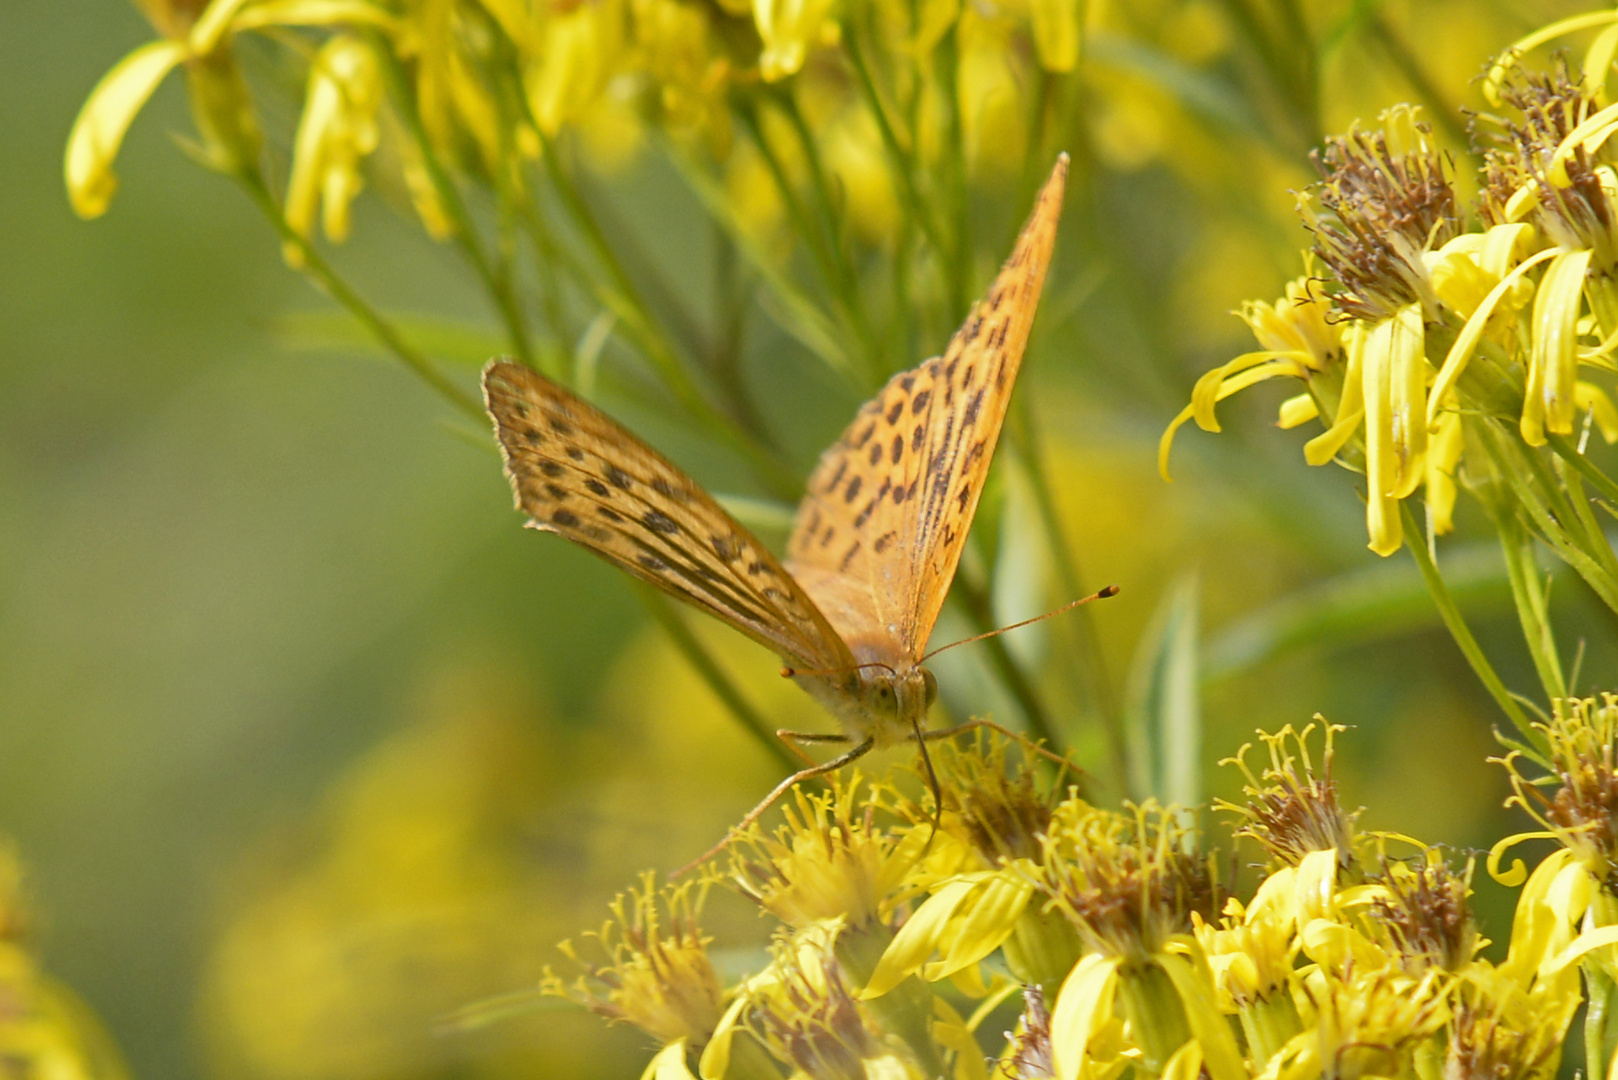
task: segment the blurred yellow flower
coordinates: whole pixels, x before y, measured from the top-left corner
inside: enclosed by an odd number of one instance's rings
[[[341,34],[330,39],[317,53],[312,64],[305,102],[294,143],[292,169],[285,197],[285,213],[289,226],[305,239],[312,235],[317,209],[323,209],[322,221],[327,238],[337,243],[346,239],[350,230],[350,205],[364,185],[360,165],[379,143],[377,114],[385,99],[376,56],[370,45],[356,36]],[[290,242],[282,248],[289,263],[298,267],[302,262],[302,249]]]

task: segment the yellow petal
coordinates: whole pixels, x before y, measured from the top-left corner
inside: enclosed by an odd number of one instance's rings
[[[697,1080],[690,1071],[686,1061],[686,1041],[683,1037],[667,1045],[650,1061],[640,1080]]]
[[[1064,981],[1059,991],[1051,1016],[1051,1040],[1057,1080],[1077,1080],[1085,1063],[1086,1053],[1091,1037],[1109,1017],[1117,975],[1118,959],[1091,954],[1081,959]]]
[[[1389,418],[1391,426],[1391,444],[1398,464],[1391,494],[1399,500],[1413,493],[1425,478],[1425,461],[1428,439],[1426,399],[1426,363],[1424,349],[1424,327],[1420,304],[1413,304],[1401,309],[1389,323],[1390,341]]]
[[[260,0],[240,12],[231,23],[232,32],[278,26],[343,27],[347,28],[369,26],[390,33],[398,33],[401,23],[392,13],[368,0]]]
[[[1441,402],[1453,387],[1473,355],[1489,320],[1496,307],[1529,269],[1555,256],[1557,249],[1548,249],[1526,260],[1515,268],[1495,286],[1468,319],[1445,358],[1430,393],[1427,421],[1430,427],[1437,425],[1437,414]]]
[[[1575,400],[1579,409],[1588,411],[1606,443],[1611,444],[1618,441],[1618,410],[1605,392],[1591,383],[1580,381],[1575,385]]]
[[[731,1043],[738,1028],[741,1015],[748,1003],[747,993],[739,993],[722,1016],[699,1060],[699,1073],[702,1080],[723,1080],[729,1067]]]
[[[1208,992],[1212,985],[1211,974],[1205,965],[1200,965],[1202,979],[1190,961],[1180,956],[1164,955],[1159,957],[1161,965],[1173,983],[1182,1005],[1195,1042],[1199,1047],[1204,1064],[1213,1080],[1246,1080],[1247,1073],[1230,1024],[1216,1007],[1215,995]]]
[[[1392,493],[1398,481],[1399,459],[1395,449],[1392,410],[1393,348],[1395,344],[1394,319],[1390,318],[1377,325],[1368,336],[1365,347],[1362,378],[1365,401],[1365,434],[1367,489],[1367,526],[1371,550],[1385,557],[1397,551],[1402,543],[1402,527],[1397,500]]]
[[[1618,926],[1609,925],[1585,931],[1563,950],[1540,965],[1539,974],[1543,977],[1553,976],[1589,953],[1598,949],[1618,944]]]
[[[1311,395],[1306,392],[1284,400],[1279,408],[1278,425],[1283,429],[1289,430],[1319,417],[1319,408]]]
[[[1367,335],[1362,324],[1355,322],[1342,335],[1346,359],[1345,376],[1335,419],[1327,431],[1305,443],[1304,452],[1307,463],[1317,467],[1332,461],[1353,435],[1363,425],[1364,413],[1363,363]]]
[[[189,44],[192,51],[200,56],[206,56],[215,50],[225,35],[233,29],[233,21],[240,10],[250,0],[212,0],[192,27],[189,36]]]
[[[879,997],[887,993],[909,976],[919,970],[937,948],[940,937],[959,906],[983,884],[983,876],[975,875],[969,878],[949,882],[922,903],[901,928],[883,953],[867,984],[859,995],[863,1000]]]
[[[925,976],[930,981],[948,977],[988,956],[1012,933],[1033,892],[1032,882],[1016,873],[1001,873],[985,882],[982,889],[974,895],[964,919],[953,920],[948,932],[947,955],[940,963],[928,966]]]
[[[1334,912],[1333,900],[1336,892],[1336,877],[1338,866],[1338,855],[1334,848],[1309,853],[1300,861],[1296,875],[1297,918],[1301,921],[1310,918],[1330,918]]]
[[[106,73],[84,103],[69,135],[64,164],[65,182],[74,211],[83,218],[95,218],[106,211],[117,185],[112,167],[130,124],[163,79],[186,57],[185,44],[164,40],[149,43],[128,54]]]
[[[1533,313],[1533,346],[1520,430],[1528,445],[1544,445],[1544,430],[1560,434],[1572,433],[1576,411],[1574,391],[1577,369],[1578,318],[1583,302],[1583,287],[1592,252],[1588,249],[1559,253],[1548,266],[1535,297]]]

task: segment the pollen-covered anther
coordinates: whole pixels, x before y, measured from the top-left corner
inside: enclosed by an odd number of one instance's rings
[[[1191,932],[1193,912],[1208,920],[1218,906],[1218,890],[1207,861],[1194,853],[1193,836],[1177,809],[1149,802],[1128,815],[1109,813],[1066,802],[1055,814],[1034,885],[1073,923],[1088,948],[1127,961],[1143,961],[1159,953],[1172,936]]]
[[[841,919],[853,930],[890,916],[893,906],[906,897],[905,877],[924,846],[925,834],[913,830],[901,836],[879,826],[876,802],[858,794],[864,778],[855,770],[846,781],[835,780],[827,793],[810,795],[794,788],[793,803],[785,808],[785,823],[769,834],[757,826],[743,833],[731,846],[730,878],[740,890],[785,924],[800,929],[825,920]]]
[[[888,1053],[869,1027],[827,940],[821,943],[813,930],[797,942],[782,941],[777,947],[774,976],[752,999],[748,1027],[777,1058],[798,1068],[803,1075],[826,1080],[867,1080],[866,1063]]]
[[[1416,121],[1414,108],[1401,105],[1382,114],[1384,129],[1370,133],[1354,128],[1348,134],[1327,139],[1324,151],[1311,155],[1322,179],[1300,199],[1300,210],[1315,238],[1314,251],[1334,277],[1333,300],[1338,311],[1371,322],[1383,320],[1411,303],[1421,302],[1426,310],[1436,313],[1437,305],[1423,254],[1440,247],[1460,231],[1447,157],[1432,144],[1430,126]]]
[[[1521,774],[1521,756],[1514,753],[1501,760],[1510,771],[1514,794],[1508,802],[1522,807],[1558,838],[1610,894],[1618,895],[1618,694],[1604,693],[1600,699],[1555,699],[1550,723],[1534,725],[1545,735],[1553,774],[1561,783],[1548,799],[1537,782]]]
[[[931,752],[940,783],[943,806],[943,830],[961,839],[991,868],[1019,859],[1037,860],[1060,795],[1061,782],[1043,783],[1026,761],[1013,762],[1008,759],[1009,739],[980,727],[964,745],[954,742],[941,742]],[[926,807],[915,803],[900,803],[899,812],[917,824],[929,824],[931,816]]]
[[[1569,135],[1602,107],[1586,82],[1571,75],[1564,59],[1546,73],[1514,68],[1500,86],[1501,103],[1517,115],[1478,117],[1473,126],[1477,141],[1491,145],[1485,155],[1485,185],[1479,196],[1479,209],[1486,222],[1493,225],[1528,217],[1554,244],[1570,250],[1591,249],[1597,270],[1610,270],[1618,265],[1618,216],[1612,202],[1612,169],[1601,165],[1581,143],[1564,146]]]
[[[1339,801],[1333,773],[1333,736],[1344,727],[1323,723],[1325,745],[1318,774],[1314,768],[1307,741],[1315,728],[1314,722],[1297,732],[1289,724],[1276,734],[1258,733],[1269,749],[1270,765],[1256,776],[1244,761],[1251,744],[1244,745],[1236,755],[1221,762],[1239,767],[1245,777],[1246,805],[1238,805],[1221,800],[1215,805],[1244,819],[1234,834],[1253,838],[1285,865],[1295,866],[1314,851],[1336,850],[1340,868],[1347,870],[1354,865],[1354,825],[1359,811],[1346,812]]]
[[[1476,926],[1468,901],[1472,868],[1470,861],[1463,873],[1458,873],[1437,859],[1422,864],[1384,866],[1381,882],[1389,895],[1374,900],[1371,909],[1373,923],[1385,929],[1409,974],[1419,976],[1432,966],[1455,973],[1472,960],[1479,944]]]

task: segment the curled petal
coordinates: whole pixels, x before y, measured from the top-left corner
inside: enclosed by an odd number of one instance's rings
[[[162,40],[143,45],[123,58],[100,80],[80,111],[69,136],[64,165],[65,182],[74,211],[83,218],[94,218],[105,212],[117,187],[113,165],[130,124],[163,79],[187,57],[184,43]]]

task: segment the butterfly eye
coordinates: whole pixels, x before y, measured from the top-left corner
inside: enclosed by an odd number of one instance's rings
[[[926,705],[930,707],[937,700],[938,692],[937,680],[931,671],[924,669],[921,671],[924,687],[924,698]]]

